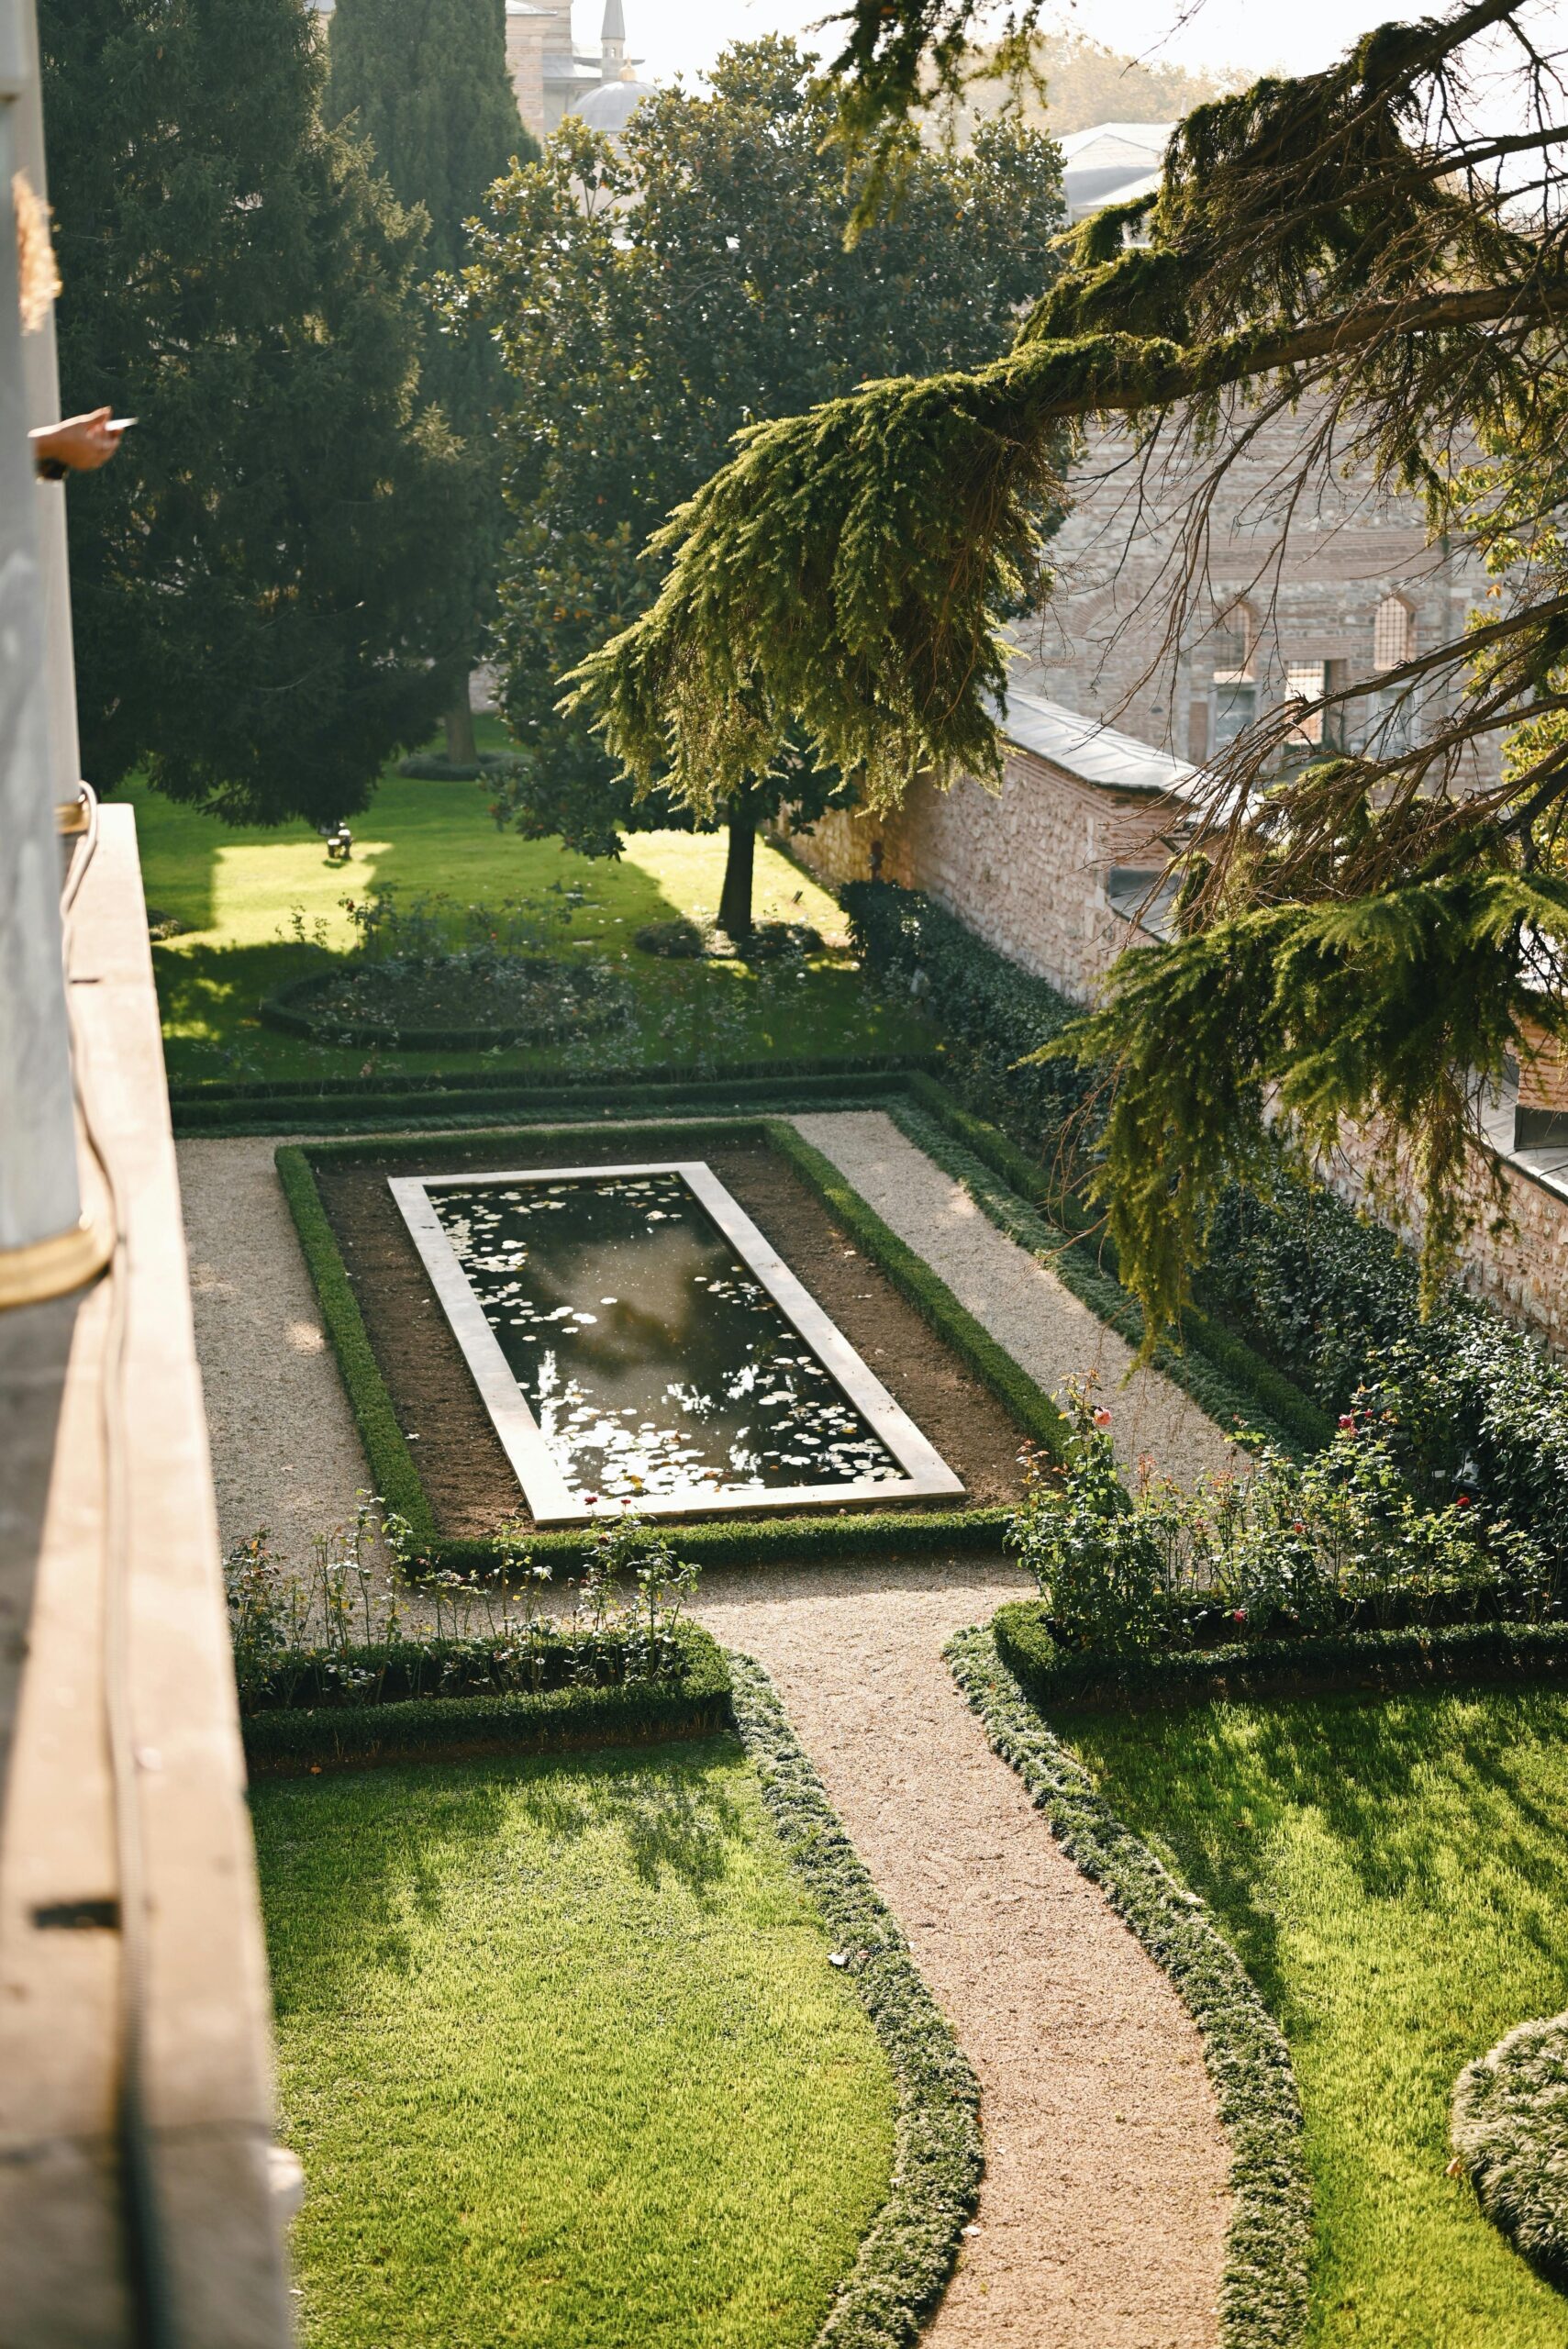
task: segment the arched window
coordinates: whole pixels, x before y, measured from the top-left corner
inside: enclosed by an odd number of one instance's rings
[[[1373,644],[1373,669],[1382,672],[1401,666],[1412,657],[1414,648],[1412,614],[1409,607],[1400,596],[1391,595],[1381,600],[1375,613]]]
[[[1220,614],[1210,635],[1213,658],[1213,675],[1218,682],[1229,683],[1251,680],[1257,635],[1255,617],[1245,600],[1238,600]]]

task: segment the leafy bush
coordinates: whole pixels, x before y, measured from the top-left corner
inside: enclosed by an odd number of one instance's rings
[[[1435,1498],[1462,1486],[1473,1501],[1530,1533],[1554,1575],[1568,1575],[1568,1372],[1484,1304],[1451,1287],[1423,1322],[1416,1256],[1395,1233],[1288,1170],[1283,1156],[1266,1197],[1232,1190],[1218,1214],[1200,1285],[1201,1301],[1330,1417],[1343,1411],[1360,1387],[1374,1388],[1399,1421],[1394,1453],[1418,1497]],[[1082,1175],[1094,1141],[1093,1080],[1073,1069],[1012,1064],[1062,1030],[1078,1008],[991,949],[932,900],[886,883],[862,883],[842,892],[857,944],[870,968],[917,991],[923,1009],[951,1039],[948,1068],[973,1107],[999,1124],[1065,1193]],[[1062,1197],[1061,1220],[1073,1229],[1072,1198]]]
[[[1484,2210],[1525,2256],[1560,2285],[1568,2281],[1568,2018],[1563,2014],[1521,2024],[1460,2074],[1453,2099],[1451,2135],[1458,2166],[1470,2177]]]
[[[268,1008],[271,1019],[328,1039],[368,1042],[417,1039],[450,1046],[505,1038],[539,1043],[563,1040],[628,1022],[634,1003],[629,984],[603,959],[566,959],[562,952],[571,912],[508,900],[497,906],[459,905],[440,895],[417,896],[406,907],[389,891],[341,901],[358,933],[354,952],[301,981]]]
[[[1054,1639],[1066,1649],[1112,1655],[1159,1647],[1307,1635],[1346,1626],[1382,1628],[1485,1616],[1536,1622],[1562,1612],[1559,1585],[1529,1536],[1457,1494],[1442,1508],[1421,1507],[1412,1497],[1393,1450],[1398,1428],[1392,1413],[1368,1405],[1343,1416],[1332,1444],[1304,1462],[1268,1443],[1259,1447],[1252,1468],[1203,1476],[1189,1489],[1144,1464],[1131,1495],[1119,1479],[1109,1437],[1110,1411],[1095,1404],[1091,1381],[1069,1386],[1065,1408],[1076,1441],[1064,1469],[1031,1468],[1027,1499],[1009,1530],[1009,1542],[1035,1575]]]
[[[398,761],[396,773],[408,779],[440,781],[474,781],[482,778],[503,782],[516,774],[521,763],[515,752],[479,752],[473,762],[452,760],[441,752],[426,751],[409,754]]]
[[[931,898],[884,882],[849,883],[840,893],[854,945],[868,966],[884,979],[906,988],[919,1009],[937,1020],[949,1039],[948,1067],[963,1090],[994,1114],[1005,1108],[1014,1135],[1040,1159],[1056,1158],[1073,1121],[1082,1124],[1091,1087],[1077,1069],[1061,1062],[1023,1068],[1015,1064],[1061,1033],[1080,1009],[1056,990],[991,948]]]
[[[265,1530],[233,1547],[225,1565],[240,1710],[384,1704],[435,1698],[541,1693],[567,1687],[647,1685],[678,1676],[684,1658],[683,1610],[697,1582],[697,1568],[678,1559],[671,1543],[630,1513],[598,1529],[567,1613],[546,1612],[542,1605],[552,1574],[520,1549],[515,1527],[504,1530],[495,1563],[485,1577],[471,1581],[447,1570],[427,1581],[435,1620],[428,1631],[409,1631],[397,1588],[380,1578],[369,1556],[376,1504],[363,1494],[352,1526],[316,1541],[311,1564],[304,1574],[273,1561]],[[406,1564],[414,1546],[406,1521],[392,1513],[384,1522],[398,1565]]]

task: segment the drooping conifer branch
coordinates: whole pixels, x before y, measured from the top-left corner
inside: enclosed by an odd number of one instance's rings
[[[578,694],[630,773],[704,805],[797,726],[818,759],[863,776],[872,801],[894,802],[914,775],[996,777],[1006,616],[1048,592],[1049,522],[1066,499],[1074,437],[1102,419],[1120,422],[1140,465],[1160,448],[1187,470],[1186,520],[1164,596],[1167,645],[1186,641],[1205,595],[1207,514],[1258,419],[1301,416],[1299,462],[1278,487],[1284,541],[1334,471],[1423,501],[1432,532],[1463,534],[1496,575],[1495,614],[1399,671],[1268,713],[1218,760],[1181,843],[1181,935],[1123,959],[1103,1008],[1067,1046],[1110,1071],[1104,1195],[1125,1268],[1156,1331],[1180,1306],[1220,1187],[1258,1164],[1262,1100],[1272,1091],[1310,1142],[1325,1147],[1344,1116],[1407,1138],[1434,1278],[1468,1213],[1459,1176],[1481,1089],[1541,1025],[1563,1024],[1562,957],[1568,945],[1568,554],[1558,519],[1568,495],[1568,203],[1554,78],[1504,0],[1485,0],[1440,19],[1381,28],[1327,73],[1257,85],[1195,111],[1173,136],[1158,195],[1088,220],[1071,239],[1072,266],[1043,296],[1007,358],[975,374],[873,384],[809,416],[759,429],[654,542],[669,571],[650,613],[577,672]],[[969,0],[900,0],[854,16],[845,135],[882,138],[923,72],[953,69]],[[1464,45],[1496,30],[1517,44],[1529,128],[1498,140],[1467,123]],[[1418,719],[1411,749],[1374,725],[1362,750],[1302,759],[1304,722],[1376,692]],[[1476,744],[1513,735],[1501,783],[1479,789]],[[1535,175],[1522,193],[1502,167],[1528,150]]]

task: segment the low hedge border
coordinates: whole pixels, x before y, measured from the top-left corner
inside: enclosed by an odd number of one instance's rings
[[[255,1105],[190,1102],[174,1108],[175,1129],[182,1134],[252,1135],[307,1132],[325,1136],[456,1130],[505,1119],[514,1126],[584,1114],[583,1096],[573,1088],[534,1085],[514,1077],[508,1089],[469,1090],[456,1080],[444,1089],[382,1096],[370,1105],[349,1095],[338,1107],[309,1093]],[[851,1072],[784,1080],[740,1079],[684,1086],[610,1087],[595,1098],[602,1113],[613,1119],[756,1112],[762,1108],[828,1109],[873,1106],[903,1090],[899,1074]]]
[[[1233,2205],[1219,2310],[1222,2349],[1293,2349],[1306,2332],[1312,2234],[1311,2189],[1304,2155],[1301,2107],[1288,2047],[1236,1954],[1208,1910],[1111,1811],[1076,1756],[1046,1726],[985,1630],[969,1630],[951,1640],[944,1652],[959,1686],[982,1721],[992,1748],[1015,1769],[1069,1857],[1095,1883],[1174,1986],[1197,2024],[1220,2118],[1230,2140]]]
[[[1071,1440],[1066,1421],[1053,1401],[951,1292],[922,1257],[899,1239],[851,1185],[836,1165],[784,1120],[769,1120],[766,1129],[768,1141],[812,1187],[909,1303],[998,1397],[1026,1434],[1056,1459],[1062,1459]]]
[[[1499,1621],[1375,1631],[1356,1631],[1276,1641],[1231,1643],[1209,1649],[1098,1656],[1064,1652],[1050,1634],[1040,1600],[1018,1600],[999,1607],[991,1623],[997,1649],[1006,1664],[1038,1703],[1061,1705],[1183,1704],[1356,1688],[1383,1689],[1483,1680],[1541,1677],[1568,1669],[1568,1625]]]
[[[242,1716],[241,1727],[247,1763],[256,1775],[298,1774],[314,1769],[361,1766],[479,1750],[542,1753],[695,1736],[716,1731],[728,1724],[731,1680],[728,1657],[710,1635],[689,1624],[678,1632],[687,1660],[678,1680],[560,1688],[556,1690],[411,1698],[390,1702],[269,1709]]]
[[[280,1147],[275,1160],[380,1497],[409,1521],[416,1547],[433,1569],[484,1574],[495,1564],[495,1543],[441,1537],[369,1340],[350,1281],[316,1186],[314,1163],[350,1163],[384,1156],[396,1139],[385,1135]],[[1057,1408],[913,1252],[903,1245],[822,1154],[781,1119],[706,1118],[676,1125],[647,1124],[621,1128],[641,1154],[686,1151],[706,1141],[766,1140],[811,1185],[870,1257],[1013,1415],[1022,1431],[1059,1457],[1068,1433]],[[711,1520],[681,1528],[682,1553],[701,1565],[824,1563],[877,1555],[993,1554],[1000,1548],[1010,1510],[996,1508],[860,1510],[845,1514]],[[421,1153],[436,1159],[470,1152],[481,1141],[503,1154],[509,1141],[524,1141],[531,1152],[556,1141],[568,1150],[590,1134],[601,1142],[616,1125],[468,1130],[420,1141]],[[568,1567],[586,1557],[590,1536],[564,1531],[536,1533],[528,1544],[533,1556]]]
[[[907,2349],[940,2300],[976,2204],[984,2164],[977,2080],[914,1962],[909,1947],[828,1800],[819,1777],[797,1740],[766,1674],[750,1657],[730,1655],[733,1714],[740,1736],[760,1778],[763,1799],[788,1857],[821,1913],[893,2070],[896,2092],[895,2150],[890,2195],[864,2236],[857,2260],[817,2338],[816,2349]]]
[[[1451,2138],[1457,2162],[1474,2188],[1482,2210],[1530,2265],[1562,2289],[1568,2284],[1568,2013],[1517,2025],[1488,2053],[1462,2070],[1453,2095]]]
[[[946,1088],[917,1072],[906,1084],[910,1106],[895,1103],[888,1112],[901,1130],[960,1183],[989,1219],[1054,1273],[1070,1292],[1136,1349],[1143,1341],[1144,1323],[1140,1308],[1100,1257],[1111,1252],[1108,1241],[1090,1242],[1047,1212],[1048,1177],[1000,1130],[967,1111]],[[1183,1315],[1184,1349],[1162,1342],[1155,1348],[1154,1364],[1219,1425],[1227,1428],[1238,1418],[1293,1453],[1320,1449],[1333,1435],[1332,1421],[1296,1385],[1210,1317],[1190,1308]],[[1051,1201],[1069,1214],[1072,1202]]]
[[[364,1099],[457,1087],[474,1092],[502,1092],[542,1086],[581,1099],[584,1091],[620,1087],[681,1089],[691,1085],[752,1081],[766,1086],[826,1076],[903,1075],[940,1065],[935,1052],[821,1057],[803,1056],[728,1062],[666,1063],[605,1071],[559,1070],[388,1073],[370,1075],[323,1074],[315,1085],[298,1078],[248,1080],[196,1080],[171,1084],[170,1099],[177,1108],[203,1102],[265,1102],[279,1098],[308,1097],[328,1104],[347,1095]]]

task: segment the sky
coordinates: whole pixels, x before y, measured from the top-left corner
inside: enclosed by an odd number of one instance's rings
[[[1089,6],[1057,0],[1045,20],[1079,30],[1113,49],[1187,64],[1231,65],[1259,72],[1280,65],[1292,72],[1312,72],[1329,62],[1362,32],[1391,17],[1413,17],[1429,12],[1431,2],[1406,8],[1396,0],[1310,0],[1310,6],[1284,5],[1283,0],[1203,0],[1185,26],[1173,31],[1184,0],[1090,0]],[[643,58],[642,77],[663,81],[679,72],[698,76],[728,41],[770,31],[803,33],[834,5],[834,0],[624,0],[629,51]],[[574,28],[580,43],[596,45],[603,0],[574,0]],[[1568,0],[1561,10],[1545,11],[1568,16]]]

